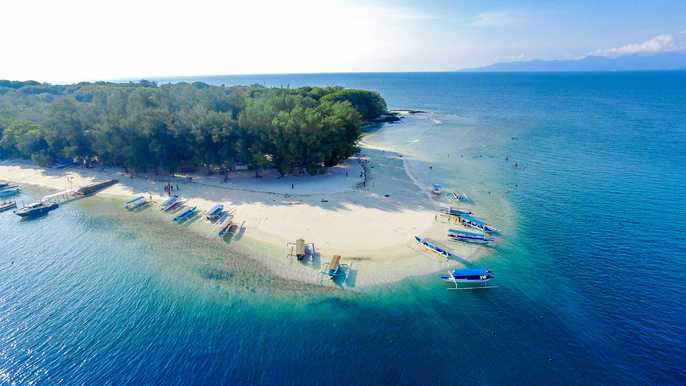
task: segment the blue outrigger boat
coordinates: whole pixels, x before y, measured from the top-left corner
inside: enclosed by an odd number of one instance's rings
[[[482,220],[478,219],[474,217],[470,214],[465,214],[458,216],[460,217],[460,221],[463,225],[467,226],[487,232],[499,232],[496,228],[491,226],[487,224]]]
[[[194,207],[188,208],[184,210],[179,214],[173,218],[173,221],[178,222],[182,222],[190,218],[195,215],[197,211],[197,207],[195,205]]]
[[[494,239],[485,235],[486,234],[454,229],[448,229],[448,237],[455,241],[463,241],[472,243],[487,244],[495,240]]]
[[[441,213],[447,214],[452,216],[456,216],[458,217],[466,215],[472,215],[472,213],[470,210],[461,208],[451,207],[449,208],[443,208],[441,209]]]
[[[456,286],[448,289],[455,290],[484,289],[489,288],[495,288],[498,286],[488,285],[488,282],[494,278],[492,270],[481,268],[475,269],[455,269],[448,272],[448,275],[441,276],[441,280],[452,283]],[[460,287],[459,284],[482,284],[478,286],[464,286]]]
[[[206,212],[206,219],[210,221],[215,221],[221,217],[223,213],[224,205],[219,203],[215,205],[212,208]]]
[[[430,251],[437,253],[447,258],[450,258],[454,256],[452,253],[436,245],[431,243],[425,239],[419,236],[414,236],[416,242],[424,247]]]

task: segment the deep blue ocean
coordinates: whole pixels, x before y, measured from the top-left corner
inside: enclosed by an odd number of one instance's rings
[[[461,185],[506,220],[500,242],[482,262],[495,270],[499,288],[485,291],[448,291],[435,275],[407,279],[395,284],[362,291],[328,290],[279,279],[242,256],[175,227],[125,213],[117,202],[95,197],[67,204],[43,218],[21,222],[10,212],[0,213],[0,384],[340,384],[351,385],[376,384],[514,384],[685,384],[686,380],[686,72],[645,72],[639,73],[479,74],[460,73],[348,74],[199,77],[185,79],[226,85],[259,83],[271,86],[339,85],[380,91],[391,108],[425,109],[428,113],[380,128],[368,136],[371,142],[394,147],[415,160],[414,168],[430,161],[434,175],[418,177]],[[20,199],[27,200],[45,193],[29,189]]]

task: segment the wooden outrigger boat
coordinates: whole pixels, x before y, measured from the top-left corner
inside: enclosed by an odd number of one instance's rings
[[[455,288],[448,288],[451,290],[465,290],[478,289],[497,288],[497,286],[487,284],[494,278],[492,270],[488,269],[479,268],[477,269],[455,269],[447,273],[449,274],[440,277],[443,281],[453,283]],[[470,286],[459,286],[459,284],[483,284],[478,286],[468,285]]]
[[[197,211],[197,207],[195,205],[194,207],[188,208],[184,210],[179,214],[173,218],[173,221],[178,222],[182,222],[187,220],[195,215]]]
[[[0,188],[0,196],[9,196],[19,194],[21,190],[21,187],[14,185],[9,185],[2,188]]]
[[[443,208],[441,209],[441,213],[459,217],[459,216],[468,215],[472,215],[472,213],[470,210],[462,208],[450,207],[448,208]]]
[[[455,229],[448,229],[448,237],[455,241],[461,241],[473,243],[483,244],[487,244],[495,240],[491,237],[487,237],[484,233],[480,233],[461,230]]]
[[[215,221],[220,218],[222,217],[223,213],[224,205],[220,203],[214,205],[211,209],[206,212],[206,219],[210,221]]]
[[[146,200],[144,195],[139,195],[132,198],[125,202],[124,207],[124,208],[128,209],[132,209],[132,205],[133,207],[137,202]]]
[[[165,211],[169,210],[170,209],[176,205],[179,201],[179,197],[176,195],[174,195],[169,197],[160,204],[160,210]]]
[[[224,237],[230,234],[234,234],[238,228],[238,225],[233,223],[230,219],[224,225],[222,225],[218,233],[219,238],[220,237]]]
[[[142,207],[146,205],[150,202],[147,198],[143,197],[142,199],[135,201],[128,205],[127,209],[130,210],[134,210]]]
[[[16,201],[8,201],[0,203],[0,212],[2,212],[11,209],[16,208]]]
[[[463,225],[477,229],[479,229],[483,231],[492,233],[499,232],[496,228],[487,224],[482,220],[476,218],[469,214],[459,215],[460,221]]]
[[[450,252],[432,243],[421,237],[416,235],[417,236],[414,236],[416,242],[422,246],[430,251],[437,253],[447,258],[450,258],[455,256]]]

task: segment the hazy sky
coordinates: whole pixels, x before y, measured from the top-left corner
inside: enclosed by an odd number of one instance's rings
[[[506,61],[536,58],[572,58],[590,54],[611,55],[679,49],[686,38],[686,1],[607,1],[603,0],[549,1],[430,0],[424,1],[341,1],[255,0],[245,1],[173,0],[161,1],[131,0],[11,0],[0,3],[0,79],[66,81],[187,75],[371,71],[442,71]]]

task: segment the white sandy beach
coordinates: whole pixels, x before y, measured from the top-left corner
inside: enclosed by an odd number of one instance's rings
[[[391,151],[366,146],[360,156],[368,165],[368,183],[362,187],[360,175],[362,169],[358,159],[351,159],[320,176],[289,176],[281,178],[268,174],[256,179],[253,171],[233,175],[226,183],[221,176],[194,175],[191,183],[184,176],[166,177],[147,175],[129,176],[119,169],[97,168],[44,169],[25,162],[5,161],[0,163],[0,179],[57,190],[82,186],[97,180],[116,178],[119,183],[97,194],[124,199],[136,194],[149,193],[157,203],[165,198],[164,184],[172,183],[189,205],[195,205],[205,211],[219,201],[236,214],[234,221],[245,226],[243,237],[235,246],[264,252],[252,254],[281,276],[319,283],[322,275],[312,266],[294,264],[286,258],[286,243],[301,238],[314,243],[323,263],[328,262],[333,254],[340,254],[355,273],[355,288],[397,281],[410,276],[427,274],[460,265],[460,261],[450,261],[420,248],[412,237],[417,234],[441,243],[462,259],[470,261],[486,253],[488,248],[447,241],[446,232],[449,225],[436,214],[440,205],[408,173],[401,155]]]

